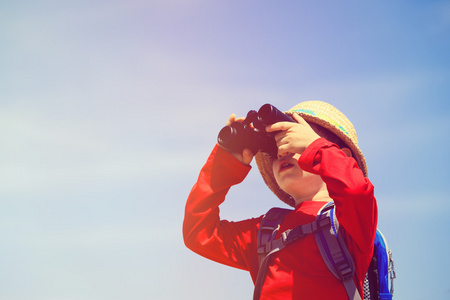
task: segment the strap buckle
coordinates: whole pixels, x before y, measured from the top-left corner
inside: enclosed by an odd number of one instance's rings
[[[287,230],[282,233],[281,234],[281,240],[284,245],[288,244],[302,237],[303,235],[303,233],[301,231],[300,226],[297,227],[291,230]]]
[[[331,221],[329,217],[324,216],[311,223],[303,225],[298,226],[293,229],[284,231],[281,235],[281,239],[284,244],[288,244],[296,240],[304,237],[307,235],[318,232],[331,227]]]
[[[394,279],[396,279],[396,275],[394,267],[394,262],[391,250],[388,250],[388,260],[389,258],[388,265],[388,272],[390,276],[390,284],[391,282],[390,293],[393,294],[394,292]]]

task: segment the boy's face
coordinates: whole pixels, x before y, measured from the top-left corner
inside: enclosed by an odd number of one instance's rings
[[[293,155],[274,159],[272,166],[274,176],[281,189],[293,197],[298,203],[297,199],[304,199],[301,201],[310,200],[308,197],[312,197],[321,189],[326,188],[325,184],[320,176],[302,170],[298,164],[298,160],[301,154],[295,154]]]

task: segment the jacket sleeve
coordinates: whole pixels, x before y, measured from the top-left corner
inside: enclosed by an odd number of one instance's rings
[[[259,219],[251,219],[238,222],[232,222],[225,220],[220,220],[219,211],[219,205],[223,202],[230,187],[243,181],[251,167],[241,163],[226,151],[216,145],[200,172],[199,176],[188,197],[185,208],[185,214],[183,226],[183,234],[185,245],[194,252],[207,258],[226,265],[246,270],[256,263],[252,257],[251,253],[256,253],[255,245],[256,233],[259,223]]]
[[[376,200],[374,196],[374,188],[369,179],[364,177],[363,173],[358,167],[356,160],[351,157],[347,157],[344,152],[340,150],[338,146],[329,142],[325,138],[320,138],[311,144],[300,157],[299,164],[302,169],[309,172],[320,175],[327,186],[329,192],[329,196],[333,199],[336,207],[336,215],[340,224],[344,229],[346,234],[350,239],[347,238],[347,244],[355,251],[362,253],[369,253],[370,258],[373,250],[373,243],[376,232],[377,222],[377,207]]]

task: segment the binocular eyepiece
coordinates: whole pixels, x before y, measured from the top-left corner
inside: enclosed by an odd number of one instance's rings
[[[296,121],[279,110],[271,104],[265,104],[257,112],[253,110],[249,111],[244,121],[242,122],[235,122],[228,126],[223,127],[219,133],[218,138],[219,145],[232,154],[233,152],[241,153],[246,148],[250,149],[252,153],[263,152],[273,157],[277,156],[278,149],[274,138],[275,132],[266,132],[264,127],[279,122],[294,122]]]

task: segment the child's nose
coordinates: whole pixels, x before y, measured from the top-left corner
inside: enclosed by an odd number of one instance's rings
[[[288,152],[284,155],[277,154],[277,157],[279,160],[283,158],[290,158],[294,156],[294,153],[293,153]]]

